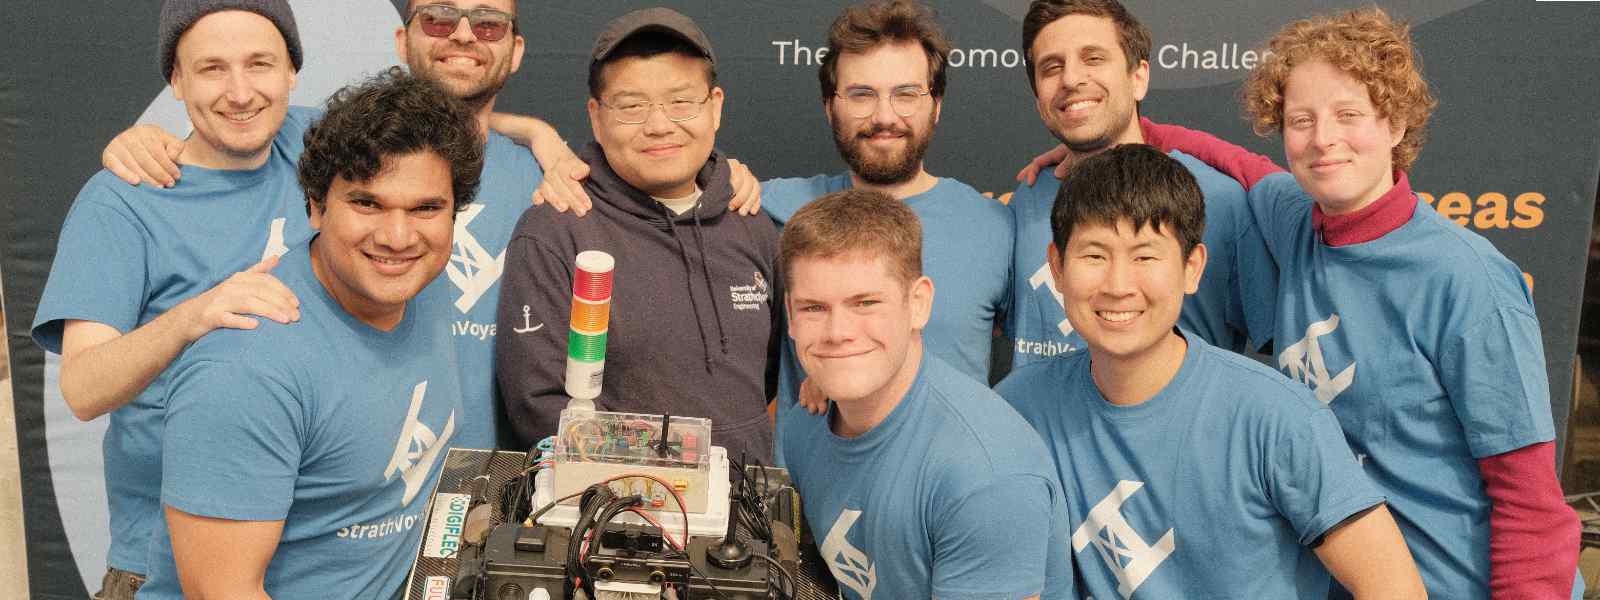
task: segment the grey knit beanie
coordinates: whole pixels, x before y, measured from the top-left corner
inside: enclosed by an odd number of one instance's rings
[[[160,65],[163,81],[170,81],[173,68],[178,40],[195,22],[212,13],[227,10],[242,10],[258,14],[273,22],[284,38],[293,67],[297,73],[303,62],[302,50],[292,10],[286,0],[166,0],[162,7],[159,30],[159,47]]]

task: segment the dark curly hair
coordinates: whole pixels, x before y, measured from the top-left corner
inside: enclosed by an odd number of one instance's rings
[[[922,4],[908,0],[876,0],[866,4],[849,7],[835,19],[830,29],[828,41],[828,51],[818,71],[822,102],[829,102],[837,91],[837,63],[839,55],[845,53],[864,54],[881,45],[900,42],[917,42],[925,52],[929,67],[928,85],[931,96],[936,99],[943,98],[946,85],[946,67],[951,48],[946,36],[934,20],[932,11]]]
[[[461,102],[425,78],[414,76],[396,66],[361,82],[341,89],[329,98],[325,115],[304,133],[304,150],[298,164],[298,179],[307,199],[308,216],[314,205],[322,207],[335,176],[354,182],[368,181],[382,170],[386,157],[428,150],[437,154],[450,165],[455,211],[459,212],[473,200],[478,189],[484,158],[484,140],[479,136],[476,118]]]

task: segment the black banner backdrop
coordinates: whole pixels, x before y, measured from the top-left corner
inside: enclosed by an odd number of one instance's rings
[[[178,133],[188,131],[181,112],[158,76],[156,52],[157,3],[73,3],[25,1],[17,25],[0,43],[8,60],[0,68],[0,257],[13,368],[32,597],[83,599],[104,567],[105,513],[98,442],[104,423],[78,424],[61,405],[45,355],[30,342],[29,329],[54,252],[57,232],[78,189],[98,168],[100,150],[113,135],[137,121],[156,122]],[[1490,239],[1528,273],[1543,329],[1557,432],[1566,430],[1586,246],[1600,171],[1600,121],[1592,107],[1600,89],[1600,7],[1581,3],[1451,0],[1387,0],[1381,5],[1412,22],[1427,74],[1442,102],[1411,181],[1437,209]],[[718,144],[764,177],[840,172],[845,168],[832,146],[819,103],[815,53],[842,2],[680,0],[666,3],[699,20],[715,45],[727,100]],[[1015,188],[1011,175],[1031,156],[1053,144],[1034,111],[1018,44],[1026,0],[932,1],[956,47],[941,122],[927,162],[930,170],[1002,196]],[[1236,94],[1254,50],[1283,23],[1306,15],[1361,5],[1356,1],[1270,0],[1180,3],[1126,0],[1154,33],[1150,92],[1141,110],[1154,119],[1205,129],[1270,156],[1283,156],[1277,140],[1254,137],[1240,117]],[[528,43],[528,56],[501,96],[500,109],[546,117],[575,145],[591,137],[584,109],[587,55],[593,38],[605,21],[644,3],[609,0],[545,0],[524,5],[519,23]],[[293,1],[308,57],[293,101],[316,104],[341,83],[394,62],[392,32],[400,22],[398,0]]]

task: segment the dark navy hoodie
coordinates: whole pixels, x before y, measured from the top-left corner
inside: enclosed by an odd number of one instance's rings
[[[592,211],[582,218],[541,205],[523,212],[508,248],[502,280],[496,339],[496,373],[510,422],[526,444],[556,433],[560,412],[567,404],[564,380],[575,257],[585,250],[604,250],[616,259],[602,391],[595,401],[598,410],[705,417],[713,421],[712,444],[727,448],[731,457],[770,459],[772,435],[765,409],[775,378],[781,304],[777,266],[778,233],[770,218],[730,214],[727,207],[732,194],[728,161],[714,150],[696,178],[702,194],[696,207],[679,215],[620,178],[610,168],[599,145],[590,142],[578,154],[592,169],[584,187],[594,202]]]

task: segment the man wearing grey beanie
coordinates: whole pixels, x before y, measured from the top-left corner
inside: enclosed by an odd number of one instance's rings
[[[268,273],[285,247],[310,236],[294,165],[311,113],[287,106],[302,59],[294,18],[286,1],[171,0],[162,7],[159,69],[183,104],[196,132],[175,158],[184,180],[174,186],[130,185],[108,172],[98,173],[83,186],[62,229],[58,249],[31,333],[39,345],[62,356],[59,380],[63,397],[79,420],[111,415],[103,443],[111,535],[107,569],[97,600],[131,599],[148,571],[147,552],[160,520],[161,442],[169,366],[191,342],[217,328],[255,329],[258,316],[284,323],[298,319],[298,299]]]

